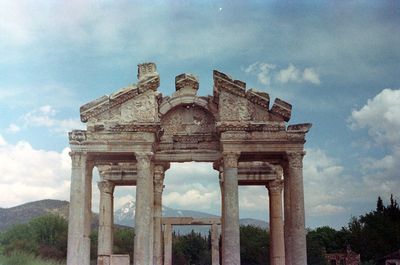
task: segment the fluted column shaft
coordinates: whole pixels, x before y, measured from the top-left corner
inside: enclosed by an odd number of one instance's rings
[[[160,165],[156,165],[154,169],[154,258],[153,265],[163,265],[163,253],[162,242],[163,244],[162,235],[162,194],[164,186],[163,184],[164,176],[164,167]]]
[[[99,181],[98,185],[100,192],[99,218],[98,246],[98,256],[109,256],[112,254],[113,244],[113,198],[114,186],[115,186],[112,182],[108,181]]]
[[[91,221],[91,201],[92,191],[91,186],[92,178],[93,162],[87,159],[87,154],[83,152],[78,152],[72,151],[70,154],[72,161],[70,196],[69,218],[68,229],[67,265],[74,265],[78,264],[85,265],[90,265],[90,243]]]
[[[284,236],[283,223],[282,200],[282,195],[283,181],[279,180],[276,180],[269,182],[267,186],[269,194],[270,228],[270,265],[285,265],[285,253]]]
[[[172,225],[170,224],[165,224],[164,231],[164,265],[172,265]]]
[[[223,169],[221,169],[220,172],[219,177],[220,181],[221,199],[221,244],[220,252],[222,258],[224,255],[224,249],[222,246],[225,239],[224,238],[224,231],[223,227],[225,226],[224,217],[225,208],[224,205],[224,196],[223,179]]]
[[[223,156],[224,176],[223,185],[223,203],[224,207],[223,216],[224,223],[223,228],[223,237],[222,254],[223,252],[222,261],[222,265],[240,265],[240,236],[239,213],[238,190],[238,163],[239,153],[224,153]]]
[[[292,265],[292,261],[291,257],[292,253],[292,236],[290,231],[291,225],[290,204],[290,185],[292,184],[289,180],[289,172],[287,164],[283,169],[284,173],[284,229],[285,251],[285,261],[286,265]]]
[[[218,229],[218,225],[216,224],[212,224],[211,227],[211,251],[212,265],[219,265],[219,240]]]
[[[287,154],[288,160],[288,177],[290,193],[290,226],[289,230],[291,235],[291,265],[303,265],[307,264],[306,240],[305,223],[304,197],[303,178],[303,163],[302,163],[304,152],[290,152]]]
[[[152,235],[153,229],[152,225],[153,211],[153,182],[151,166],[152,166],[151,159],[153,153],[136,153],[137,167],[136,203],[135,222],[134,259],[134,265],[145,265],[152,264],[153,260],[152,253],[153,242]]]

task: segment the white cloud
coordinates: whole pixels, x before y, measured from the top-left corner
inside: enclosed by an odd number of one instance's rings
[[[279,66],[273,64],[261,62],[255,62],[247,67],[242,69],[245,73],[256,76],[259,83],[263,85],[269,86],[276,82],[283,84],[290,82],[295,82],[299,83],[304,82],[308,82],[316,85],[320,84],[319,74],[316,72],[314,68],[306,68],[302,70],[290,63],[287,68],[279,70]]]
[[[20,127],[13,123],[9,125],[6,129],[6,131],[13,133],[19,132],[21,129]]]
[[[70,131],[73,129],[77,129],[84,128],[84,125],[77,119],[57,119],[56,116],[57,112],[51,105],[45,105],[31,111],[22,116],[22,120],[25,127],[46,127],[50,128],[56,132],[60,132],[62,133]]]
[[[319,76],[316,71],[312,68],[306,68],[302,71],[296,67],[292,64],[288,64],[290,65],[285,69],[280,70],[279,73],[277,73],[276,77],[278,82],[285,84],[289,82],[295,82],[299,83],[304,82],[309,82],[316,85],[320,84],[320,81]]]
[[[302,77],[303,81],[307,81],[312,83],[315,84],[320,84],[320,81],[319,76],[316,71],[312,68],[305,68],[302,74]]]
[[[334,215],[342,213],[344,213],[348,210],[347,209],[341,206],[334,205],[330,204],[320,204],[322,205],[318,205],[311,209],[311,214],[314,215],[324,216],[329,215]]]
[[[369,99],[366,105],[365,105],[359,110],[353,110],[350,119],[349,118],[350,126],[354,131],[356,129],[367,128],[369,134],[374,141],[379,144],[382,144],[389,147],[392,146],[399,146],[400,144],[400,94],[400,89],[395,90],[386,88],[372,99]]]
[[[398,173],[400,170],[400,136],[400,103],[400,90],[388,89],[384,89],[372,99],[369,99],[365,105],[358,110],[353,110],[348,120],[351,130],[367,129],[370,137],[370,142],[375,144],[371,147],[378,146],[386,152],[380,157],[365,157],[361,159],[361,167],[363,171],[363,177],[362,177],[366,192],[387,197],[392,193],[396,194],[400,185],[400,179]]]
[[[118,210],[119,209],[127,203],[131,201],[135,201],[136,200],[132,193],[127,195],[123,195],[118,197],[115,196],[114,201],[114,210]],[[119,189],[120,189],[120,187],[116,188]],[[116,191],[117,193],[117,190]]]
[[[3,137],[4,136],[0,135],[0,146],[3,146],[7,144],[7,143]]]
[[[48,198],[51,199],[60,199],[69,200],[70,170],[71,165],[68,153],[70,149],[66,148],[61,152],[49,151],[34,149],[28,142],[20,141],[14,145],[5,143],[4,139],[0,136],[0,143],[2,138],[4,143],[0,144],[0,159],[2,166],[2,170],[0,186],[0,195],[1,207],[7,207],[31,201]]]
[[[334,205],[342,207],[340,204],[344,203],[344,199],[351,194],[354,188],[360,185],[359,181],[356,179],[343,173],[343,168],[338,161],[329,156],[322,149],[307,149],[305,158],[304,159],[304,167],[303,171],[306,207],[306,212],[315,215],[321,214],[325,216],[325,212],[317,210],[323,205]]]
[[[289,81],[300,82],[301,80],[301,75],[299,69],[296,68],[293,64],[289,64],[289,66],[285,69],[280,70],[278,74],[277,75],[277,80],[280,82],[285,84],[286,83],[291,82]]]
[[[216,202],[220,201],[220,192],[217,190],[207,190],[207,191],[195,189],[191,189],[184,192],[179,192],[175,191],[167,193],[163,197],[163,203],[168,206],[173,205],[178,208],[182,208],[186,209],[191,208],[209,210],[216,205],[219,205]]]
[[[244,70],[245,73],[249,74],[254,75],[257,77],[257,81],[262,84],[265,85],[269,86],[271,82],[271,70],[275,69],[276,66],[272,64],[266,63],[261,63],[257,62],[250,65],[246,68]]]

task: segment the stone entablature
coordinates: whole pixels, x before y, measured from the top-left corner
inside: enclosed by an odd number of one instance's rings
[[[270,98],[268,94],[254,89],[246,89],[246,83],[217,71],[213,72],[213,95],[198,97],[199,80],[192,74],[180,74],[175,79],[175,92],[170,96],[163,96],[158,90],[160,80],[155,63],[138,64],[138,82],[111,94],[81,106],[81,120],[87,124],[87,130],[73,130],[69,135],[72,162],[71,185],[71,199],[67,265],[89,265],[92,171],[95,166],[102,177],[99,183],[101,211],[99,217],[99,262],[112,259],[112,213],[114,187],[118,185],[136,185],[135,243],[134,265],[161,265],[170,264],[163,259],[162,232],[170,240],[171,223],[162,227],[162,196],[165,172],[171,162],[212,162],[215,170],[219,171],[219,181],[221,189],[221,259],[223,265],[240,265],[240,258],[238,185],[256,185],[266,187],[269,195],[271,242],[270,256],[272,265],[306,265],[303,176],[302,171],[305,137],[311,127],[310,123],[287,125],[292,109],[291,104],[277,98],[270,109]],[[218,235],[214,233],[214,252],[218,251],[217,247]],[[214,258],[212,264],[218,264],[220,258]],[[213,228],[215,232],[217,223],[212,223]]]

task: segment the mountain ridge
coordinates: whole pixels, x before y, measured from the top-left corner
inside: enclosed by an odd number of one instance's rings
[[[46,199],[26,203],[8,208],[0,208],[0,231],[5,230],[13,225],[18,224],[26,223],[34,218],[49,214],[57,214],[67,219],[68,219],[69,205],[69,201],[50,199]],[[114,220],[116,225],[134,227],[135,201],[130,201],[114,212]],[[164,217],[192,217],[197,218],[214,217],[218,218],[219,216],[199,211],[190,210],[174,209],[166,206],[162,206],[163,214]],[[202,234],[208,234],[209,226],[175,226],[174,231],[181,234],[185,234],[193,230]],[[250,225],[266,229],[268,229],[268,223],[264,221],[251,218],[244,218],[239,220],[241,225]],[[92,220],[92,229],[95,229],[98,225],[98,213],[93,213]]]

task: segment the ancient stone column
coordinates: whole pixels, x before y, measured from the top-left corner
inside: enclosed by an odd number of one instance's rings
[[[238,191],[238,163],[239,153],[223,153],[224,175],[223,188],[224,192],[223,199],[224,208],[223,215],[224,224],[222,228],[223,232],[223,236],[222,253],[223,251],[222,262],[223,265],[240,265],[240,235],[239,214]]]
[[[289,180],[289,172],[287,164],[283,167],[284,175],[284,228],[285,250],[285,259],[286,265],[292,265],[291,257],[292,251],[292,239],[290,230],[291,226],[290,205],[290,187],[291,183]]]
[[[222,227],[224,227],[224,208],[225,210],[224,203],[224,197],[223,180],[223,169],[220,169],[219,178],[221,194],[221,242],[224,242],[224,233]],[[222,244],[220,249],[221,253],[221,256],[224,256],[223,251]]]
[[[218,225],[216,224],[212,224],[211,227],[211,251],[212,265],[219,265],[219,240],[218,229]]]
[[[90,243],[91,221],[91,198],[92,192],[91,187],[92,178],[93,162],[88,160],[86,152],[81,152],[71,151],[70,154],[72,161],[70,196],[68,231],[67,263],[67,265],[74,265],[78,264],[83,265],[90,265]]]
[[[304,198],[303,179],[303,171],[302,173],[303,166],[302,162],[304,154],[304,152],[288,152],[287,156],[288,158],[288,171],[290,187],[290,222],[290,226],[289,230],[291,235],[291,259],[292,265],[303,265],[307,264],[306,242],[305,221]]]
[[[136,201],[135,224],[134,256],[134,265],[145,265],[152,264],[153,260],[151,247],[152,249],[152,230],[153,208],[153,180],[151,167],[152,165],[151,161],[152,153],[136,153],[137,167]]]
[[[113,205],[113,201],[114,183],[106,180],[98,182],[98,186],[100,191],[99,219],[98,244],[98,264],[104,264],[103,259],[107,259],[113,252]]]
[[[285,265],[285,251],[284,238],[283,221],[282,202],[282,198],[283,180],[275,180],[270,182],[269,182],[267,186],[269,194],[269,200],[270,230],[270,265]]]
[[[172,225],[170,224],[165,224],[164,229],[164,265],[172,265]]]
[[[153,265],[163,265],[163,253],[162,242],[163,244],[162,235],[162,194],[164,186],[163,184],[164,176],[164,167],[161,165],[156,165],[154,168],[154,260]]]

